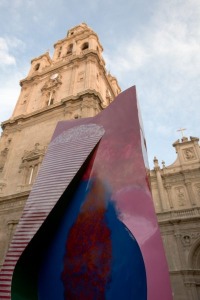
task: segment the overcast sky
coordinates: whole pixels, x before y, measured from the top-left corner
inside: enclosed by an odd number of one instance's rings
[[[81,0],[9,0],[0,0],[0,122],[7,120],[11,115],[20,92],[19,81],[27,76],[30,66],[30,60],[49,50],[52,56],[53,50],[53,45],[56,41],[65,37],[67,30],[85,21],[98,35],[104,48],[104,55],[107,69],[117,78],[122,91],[131,86],[136,85],[144,126],[147,141],[149,162],[151,166],[154,155],[158,157],[159,161],[165,160],[166,165],[173,163],[176,157],[172,143],[182,136],[176,131],[181,127],[186,128],[185,136],[200,136],[199,124],[200,116],[200,0]]]

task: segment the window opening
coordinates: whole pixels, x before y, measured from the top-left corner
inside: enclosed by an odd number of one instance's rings
[[[54,102],[55,91],[51,91],[49,95],[49,100],[48,98],[47,106],[49,106],[53,104]]]
[[[73,44],[70,44],[67,49],[67,54],[72,54],[73,46]]]
[[[40,66],[40,63],[37,63],[35,67],[35,71],[39,70]]]
[[[33,171],[34,169],[32,165],[29,170],[29,175],[30,173],[29,178],[28,184],[31,184],[32,183],[33,175]]]
[[[89,48],[89,44],[90,43],[86,42],[82,45],[82,48],[80,49],[85,50]]]

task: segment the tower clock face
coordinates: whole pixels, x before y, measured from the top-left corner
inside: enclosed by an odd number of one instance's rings
[[[51,75],[50,79],[52,80],[56,80],[54,79],[58,78],[58,73],[54,73],[56,74]]]

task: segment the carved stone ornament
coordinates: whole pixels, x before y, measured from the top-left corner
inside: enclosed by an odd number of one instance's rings
[[[52,75],[42,88],[41,90],[42,92],[50,90],[54,88],[57,88],[62,84],[61,77],[59,74],[53,74],[58,76],[54,76]]]
[[[192,245],[194,241],[200,237],[200,232],[195,232],[191,233],[185,233],[181,234],[181,240],[184,247],[187,247]]]
[[[84,80],[85,76],[85,72],[81,71],[83,72],[79,72],[77,78],[78,83],[79,82]]]
[[[27,94],[25,94],[21,102],[21,105],[25,105],[27,102],[29,96],[28,92]]]
[[[8,148],[4,148],[0,153],[0,174],[2,172],[5,164],[8,152],[9,151]]]
[[[176,193],[178,200],[179,207],[180,206],[184,206],[186,201],[185,192],[183,187],[177,187],[176,189]]]
[[[185,160],[188,160],[186,161],[191,160],[196,158],[196,156],[194,150],[191,146],[190,148],[188,148],[184,150],[183,151]]]
[[[5,180],[3,179],[1,180],[0,181],[0,195],[3,194],[4,189],[6,186],[7,185]]]

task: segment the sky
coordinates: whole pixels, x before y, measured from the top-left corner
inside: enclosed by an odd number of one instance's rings
[[[0,0],[0,122],[7,120],[11,115],[20,92],[19,81],[27,76],[31,60],[47,51],[52,55],[54,50],[53,46],[56,41],[65,37],[69,29],[83,22],[87,23],[98,35],[104,50],[103,54],[106,64],[106,68],[117,78],[122,91],[136,84],[138,100],[139,100],[147,143],[149,163],[152,169],[154,155],[160,161],[164,160],[167,167],[176,160],[175,150],[171,144],[182,137],[177,130],[185,127],[184,136],[200,137],[199,123],[200,117],[200,0],[194,0],[81,0],[34,0]]]

